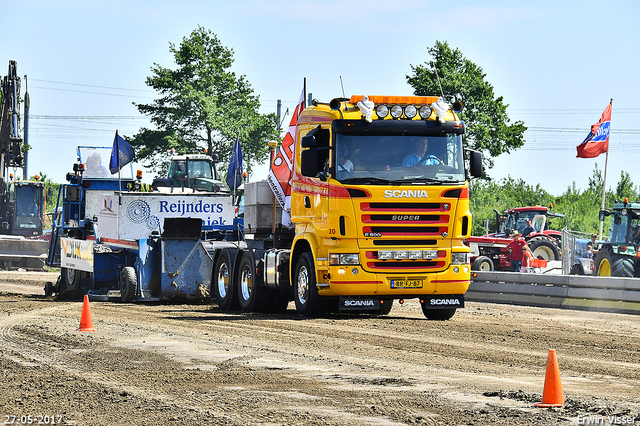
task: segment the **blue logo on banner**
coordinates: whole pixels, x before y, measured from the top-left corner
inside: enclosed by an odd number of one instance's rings
[[[591,142],[604,142],[609,137],[610,129],[610,123],[611,122],[607,121],[600,125],[595,135],[591,140]]]

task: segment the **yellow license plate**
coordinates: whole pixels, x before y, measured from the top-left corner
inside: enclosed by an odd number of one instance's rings
[[[423,280],[392,280],[391,283],[391,288],[422,288],[423,286]]]

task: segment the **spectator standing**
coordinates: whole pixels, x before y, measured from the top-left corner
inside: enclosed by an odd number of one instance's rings
[[[508,251],[511,253],[511,266],[512,272],[520,272],[522,265],[525,252],[529,253],[533,258],[533,254],[524,240],[520,238],[521,234],[516,230],[513,235],[513,239],[507,246]]]

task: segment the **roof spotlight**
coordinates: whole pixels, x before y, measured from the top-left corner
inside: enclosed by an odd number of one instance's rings
[[[403,109],[399,104],[398,106],[397,104],[392,106],[390,111],[391,115],[394,119],[397,119],[401,117],[403,113]]]
[[[457,101],[453,103],[452,107],[453,111],[457,113],[461,112],[464,108],[464,106],[461,101]]]
[[[432,114],[432,110],[430,106],[428,105],[422,105],[419,110],[419,114],[422,119],[428,119],[431,115]]]
[[[417,112],[417,108],[412,104],[410,104],[406,106],[404,110],[405,116],[410,119],[412,119],[416,116]]]
[[[379,104],[376,108],[375,110],[378,117],[378,118],[383,119],[388,116],[389,112],[389,110],[387,106],[383,104]]]

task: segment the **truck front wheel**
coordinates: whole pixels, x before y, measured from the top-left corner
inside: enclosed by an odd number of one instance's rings
[[[384,302],[381,301],[380,307],[377,313],[377,315],[388,315],[390,312],[392,308],[393,304],[393,299],[387,299],[389,300],[384,300]]]
[[[440,309],[432,309],[426,308],[424,303],[421,304],[423,313],[428,320],[439,321],[443,321],[451,319],[454,315],[456,311],[456,308]]]
[[[303,317],[315,316],[320,310],[320,297],[317,290],[315,269],[313,259],[311,253],[305,252],[297,259],[294,277],[294,294],[296,309],[299,315]]]

